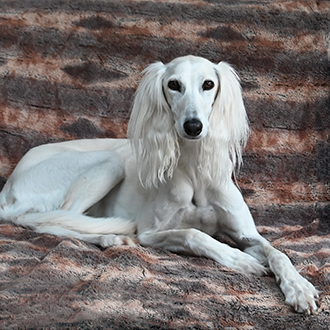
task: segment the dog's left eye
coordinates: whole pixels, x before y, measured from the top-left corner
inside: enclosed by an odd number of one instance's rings
[[[210,80],[206,80],[205,82],[204,80],[203,86],[203,90],[211,90],[214,86],[214,82]]]

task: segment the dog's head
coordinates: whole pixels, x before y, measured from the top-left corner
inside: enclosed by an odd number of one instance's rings
[[[211,158],[215,159],[220,154],[220,150],[225,150],[232,167],[241,159],[241,146],[246,142],[248,134],[248,125],[238,77],[233,69],[227,64],[223,62],[215,64],[201,57],[189,56],[183,56],[175,59],[167,64],[159,62],[150,65],[143,72],[144,76],[140,83],[136,93],[128,129],[128,136],[132,139],[137,155],[141,181],[147,186],[154,185],[171,177],[176,166],[180,155],[180,141],[188,140],[201,142],[201,146],[207,144],[209,151],[215,153]],[[208,166],[214,170],[220,172],[214,167],[219,166],[215,163]],[[226,173],[231,171],[225,169]]]
[[[214,103],[217,96],[220,82],[215,66],[206,59],[191,56],[177,58],[168,64],[164,73],[162,81],[163,93],[170,109],[173,115],[174,123],[177,132],[180,137],[184,139],[198,139],[206,136],[209,128],[209,117]]]

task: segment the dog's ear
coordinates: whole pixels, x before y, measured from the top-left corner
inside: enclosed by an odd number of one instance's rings
[[[245,147],[249,134],[249,129],[248,120],[243,101],[239,77],[237,75],[234,69],[228,64],[224,62],[220,62],[215,68],[217,74],[219,79],[220,85],[218,94],[214,103],[210,121],[212,135],[214,133],[221,142],[227,144],[234,170],[235,165],[240,165],[242,158],[241,153],[242,147]]]
[[[143,77],[136,92],[132,108],[130,120],[128,126],[128,136],[131,140],[137,159],[137,165],[139,177],[142,185],[146,187],[157,186],[161,182],[165,182],[167,178],[172,177],[174,169],[177,165],[179,149],[177,137],[174,126],[174,121],[168,104],[164,96],[163,89],[163,80],[166,70],[166,66],[160,62],[149,65],[142,73]]]

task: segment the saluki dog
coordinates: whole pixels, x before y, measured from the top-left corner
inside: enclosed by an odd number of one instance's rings
[[[123,244],[135,245],[136,240],[140,245],[159,247],[175,252],[210,258],[223,265],[242,272],[260,275],[266,273],[268,269],[273,272],[285,297],[285,301],[298,312],[312,313],[317,310],[318,292],[313,285],[300,275],[285,255],[273,247],[258,233],[249,210],[233,180],[233,173],[241,162],[241,149],[245,146],[249,133],[248,122],[242,97],[241,87],[236,73],[226,62],[215,64],[201,57],[187,56],[175,59],[167,64],[159,62],[150,65],[143,72],[143,77],[136,92],[128,128],[128,139],[87,139],[43,145],[32,149],[21,160],[6,183],[0,195],[0,218],[33,229],[38,232],[75,237],[104,247]],[[234,248],[213,238],[219,231],[234,240],[239,248]]]

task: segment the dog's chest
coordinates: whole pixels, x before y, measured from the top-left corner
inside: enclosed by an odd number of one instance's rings
[[[207,191],[201,191],[199,188],[198,191],[195,190],[190,202],[186,207],[182,215],[182,228],[195,228],[203,231],[207,233],[212,235],[217,231],[218,227],[218,217],[214,201],[214,199],[209,197]]]

